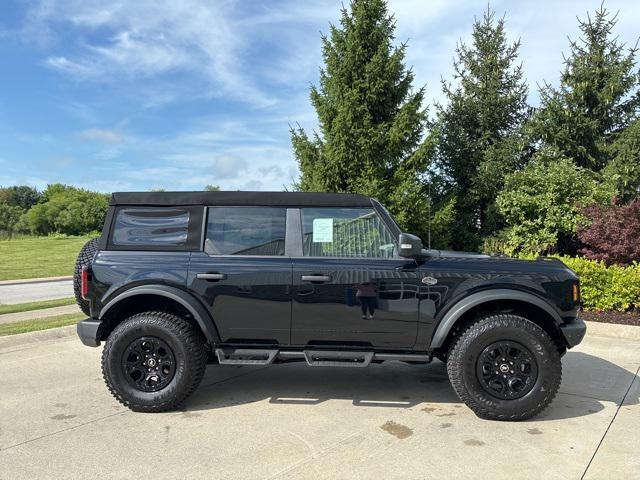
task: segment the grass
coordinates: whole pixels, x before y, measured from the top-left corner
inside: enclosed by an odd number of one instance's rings
[[[18,304],[0,305],[0,315],[14,313],[31,311],[75,304],[75,298],[71,297],[67,298],[32,302]]]
[[[86,316],[81,313],[75,313],[71,314],[68,314],[19,322],[4,324],[0,324],[0,336],[4,336],[43,330],[71,325],[86,317]]]
[[[8,240],[0,240],[0,280],[8,280],[64,276],[72,275],[77,256],[84,243],[95,235],[89,236],[46,236],[41,237],[33,236],[24,236]]]

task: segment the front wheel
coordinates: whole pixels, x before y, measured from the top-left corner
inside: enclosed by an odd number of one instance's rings
[[[207,352],[205,340],[199,329],[180,317],[166,312],[145,312],[130,317],[117,326],[106,341],[102,356],[102,366],[103,376],[110,391],[119,402],[135,411],[148,412],[160,412],[175,408],[199,386],[206,368]]]
[[[496,420],[523,420],[535,416],[547,407],[555,396],[560,386],[562,366],[558,350],[547,333],[536,324],[522,317],[509,314],[487,315],[467,327],[452,345],[447,356],[447,370],[452,386],[460,398],[481,418]]]

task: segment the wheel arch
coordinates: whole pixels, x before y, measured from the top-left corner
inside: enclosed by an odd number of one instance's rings
[[[219,342],[219,336],[216,325],[205,307],[195,298],[190,294],[178,288],[165,285],[144,285],[131,288],[119,294],[105,304],[100,311],[99,318],[103,323],[100,333],[101,339],[105,339],[110,333],[121,321],[130,316],[145,311],[155,310],[168,311],[176,314],[197,325],[201,330],[208,342],[215,343]]]
[[[486,291],[478,292],[462,299],[447,311],[438,324],[431,341],[430,350],[446,350],[456,332],[483,313],[500,312],[512,312],[522,316],[537,324],[546,331],[557,344],[564,345],[564,340],[559,327],[563,320],[552,306],[542,299],[530,293],[508,289],[497,289]]]

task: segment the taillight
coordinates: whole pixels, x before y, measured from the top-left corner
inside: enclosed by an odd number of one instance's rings
[[[89,285],[90,275],[88,270],[87,267],[83,267],[81,273],[81,294],[82,298],[86,300],[88,296],[89,290]]]

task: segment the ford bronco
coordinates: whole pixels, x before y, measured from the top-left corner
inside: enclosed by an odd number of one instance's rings
[[[85,245],[77,260],[75,283],[79,304],[89,318],[78,323],[77,333],[84,344],[95,347],[105,342],[101,366],[108,389],[118,401],[136,411],[157,412],[175,408],[197,388],[208,365],[262,365],[300,361],[311,367],[361,367],[387,361],[429,363],[434,357],[445,362],[450,381],[459,398],[481,418],[500,420],[523,420],[538,414],[554,399],[561,381],[561,355],[581,341],[587,328],[579,316],[580,288],[576,274],[557,259],[539,259],[534,261],[424,249],[420,238],[402,231],[384,207],[372,198],[351,193],[239,192],[167,192],[113,193],[101,237]]]

